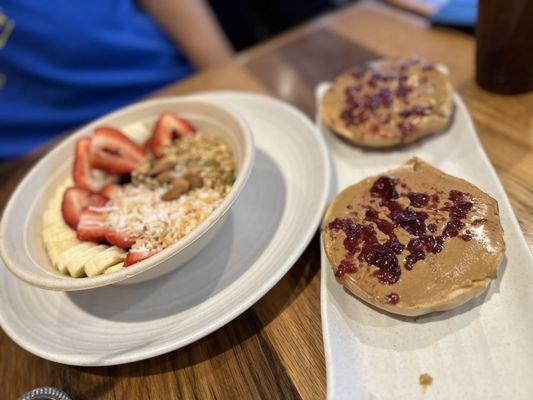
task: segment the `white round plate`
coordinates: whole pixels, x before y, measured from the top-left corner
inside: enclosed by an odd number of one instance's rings
[[[217,237],[197,256],[182,268],[149,282],[128,286],[109,286],[85,292],[52,292],[28,285],[11,275],[6,268],[0,267],[0,323],[5,332],[23,348],[43,358],[70,365],[97,366],[120,364],[153,357],[184,346],[207,335],[245,311],[279,281],[301,254],[315,233],[323,214],[330,183],[330,166],[324,141],[309,119],[293,107],[272,98],[254,94],[234,92],[208,92],[190,97],[212,101],[240,113],[250,125],[256,142],[256,160],[248,182],[229,214]]]

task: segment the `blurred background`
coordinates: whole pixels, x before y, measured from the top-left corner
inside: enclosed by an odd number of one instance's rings
[[[164,86],[186,78],[196,72],[223,64],[235,54],[316,17],[355,2],[350,0],[54,0],[0,0],[0,161],[23,156],[59,134],[139,99]],[[476,17],[476,0],[386,0],[390,4],[427,17],[434,25],[445,25],[472,32]]]
[[[344,5],[356,2],[356,0],[274,0],[270,1],[264,0],[208,0],[232,44],[237,51],[242,50],[252,45],[267,39],[283,31],[328,11]],[[477,0],[389,0],[385,2],[429,18],[436,25],[448,25],[469,32],[473,32],[477,9]]]
[[[209,3],[216,15],[235,50],[239,51],[257,43],[265,40],[292,27],[300,24],[318,15],[343,5],[354,2],[355,0],[252,0],[209,0]]]

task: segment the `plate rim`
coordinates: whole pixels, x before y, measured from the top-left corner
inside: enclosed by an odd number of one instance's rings
[[[312,133],[324,164],[324,184],[322,189],[321,198],[317,200],[317,212],[309,219],[310,223],[305,233],[301,235],[298,246],[293,249],[291,256],[285,259],[268,281],[264,281],[260,288],[233,309],[206,325],[184,339],[174,341],[147,351],[142,348],[114,355],[100,357],[71,354],[59,354],[42,349],[19,337],[16,331],[12,329],[6,321],[2,310],[5,305],[0,306],[0,326],[9,338],[25,350],[44,359],[62,364],[78,366],[107,366],[123,364],[147,359],[171,352],[199,340],[230,322],[252,306],[258,301],[290,270],[309,244],[317,231],[327,203],[331,184],[331,166],[329,152],[323,136],[312,120],[300,110],[288,103],[273,97],[252,92],[227,90],[221,91],[203,91],[178,97],[190,99],[202,99],[211,100],[216,97],[232,96],[246,101],[250,99],[272,103],[282,108],[302,121]]]

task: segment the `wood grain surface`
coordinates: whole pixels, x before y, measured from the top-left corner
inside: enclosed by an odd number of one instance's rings
[[[0,330],[0,389],[2,399],[14,399],[31,388],[46,385],[56,386],[68,392],[74,400],[87,399],[320,399],[325,398],[326,374],[321,333],[319,259],[318,237],[311,244],[290,272],[254,306],[232,322],[198,342],[168,354],[145,361],[105,368],[79,368],[48,362],[21,349]],[[199,74],[162,90],[152,96],[176,95],[207,90],[247,90],[269,94],[292,103],[313,118],[315,110],[313,94],[314,86],[357,63],[381,56],[395,56],[416,53],[449,66],[455,88],[463,97],[472,115],[483,145],[497,171],[511,201],[530,246],[533,242],[532,187],[533,183],[533,94],[507,97],[490,94],[477,87],[473,82],[474,44],[472,37],[450,30],[430,28],[424,19],[377,3],[360,3],[329,14],[241,54],[225,66]],[[50,146],[25,158],[0,165],[0,208],[4,205],[10,193],[27,170]]]

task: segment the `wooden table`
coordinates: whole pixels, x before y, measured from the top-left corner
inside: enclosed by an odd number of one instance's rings
[[[254,306],[235,320],[202,340],[172,353],[141,362],[107,368],[84,368],[65,366],[43,360],[24,351],[0,331],[0,377],[2,398],[11,399],[36,386],[51,385],[65,389],[75,399],[165,399],[169,398],[228,399],[291,398],[319,399],[325,397],[326,375],[321,332],[320,307],[319,248],[316,237],[292,270]],[[206,90],[233,89],[261,92],[281,98],[295,105],[312,117],[315,111],[313,88],[318,82],[330,79],[343,70],[353,65],[382,55],[391,56],[416,53],[449,66],[454,86],[464,98],[471,112],[483,145],[496,169],[507,192],[529,243],[533,243],[532,189],[533,185],[533,94],[509,97],[497,96],[482,91],[473,83],[474,43],[472,37],[450,30],[429,28],[424,19],[375,3],[361,3],[325,16],[241,54],[223,68],[205,72],[163,90],[157,96],[182,94]],[[0,205],[5,204],[9,193],[29,167],[44,151],[0,167]]]

